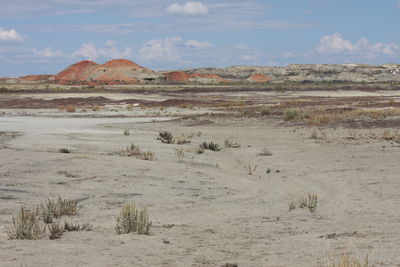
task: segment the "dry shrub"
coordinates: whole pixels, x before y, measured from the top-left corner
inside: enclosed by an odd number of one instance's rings
[[[118,153],[119,155],[124,156],[133,156],[140,159],[147,160],[153,160],[155,156],[155,153],[150,151],[145,152],[140,150],[139,146],[136,146],[132,144],[131,145],[125,148],[126,149],[121,149]]]
[[[253,175],[255,172],[257,168],[257,165],[254,166],[254,167],[249,164],[250,165],[244,165],[244,167],[246,171],[248,174],[249,175]]]
[[[180,162],[182,161],[185,155],[185,151],[184,153],[183,149],[177,149],[175,153],[178,160]]]
[[[98,111],[102,108],[100,106],[96,105],[95,105],[91,107],[91,110],[94,111]]]
[[[292,109],[288,109],[285,114],[284,120],[287,121],[302,121],[306,119],[309,119],[311,116],[310,112],[308,110]]]
[[[76,107],[73,105],[68,105],[63,109],[67,112],[74,113],[76,111]]]
[[[266,148],[262,148],[264,149],[259,153],[258,152],[258,156],[272,156],[273,154],[271,151]]]
[[[61,153],[70,153],[70,150],[67,148],[60,148],[59,151]]]
[[[239,148],[242,146],[239,143],[235,142],[230,139],[225,139],[224,144],[226,148]]]
[[[92,231],[94,227],[90,224],[86,223],[82,225],[78,224],[68,223],[70,222],[64,222],[64,230],[67,231],[71,232],[72,231]]]
[[[49,226],[49,230],[50,234],[49,239],[57,239],[61,238],[65,230],[64,229],[59,223],[54,223]]]
[[[350,259],[349,255],[347,254],[343,254],[340,258],[338,262],[332,264],[328,266],[331,267],[369,267],[373,266],[369,264],[368,255],[366,258],[363,263],[355,259]]]
[[[72,200],[62,199],[59,195],[56,200],[52,199],[49,199],[42,203],[40,205],[37,212],[42,218],[45,223],[51,223],[54,217],[55,218],[59,218],[64,215],[68,216],[72,216],[77,214],[78,210],[78,204],[77,200]]]
[[[119,214],[117,218],[116,231],[119,234],[124,234],[132,232],[137,232],[138,234],[142,234],[149,235],[150,231],[151,223],[149,219],[148,213],[146,208],[142,209],[136,207],[134,203],[129,203],[123,207]]]
[[[175,139],[176,143],[176,144],[180,145],[189,144],[191,143],[191,140],[188,138],[184,136],[180,136]]]
[[[37,217],[36,213],[28,211],[22,206],[20,210],[17,214],[17,218],[13,218],[13,229],[7,232],[9,238],[14,239],[38,239],[43,236],[45,232],[45,228],[41,228],[38,217]]]
[[[308,197],[301,198],[296,200],[294,200],[288,203],[289,209],[289,211],[298,208],[308,208],[310,212],[314,213],[316,210],[318,201],[317,198],[318,198],[316,194],[309,194]]]

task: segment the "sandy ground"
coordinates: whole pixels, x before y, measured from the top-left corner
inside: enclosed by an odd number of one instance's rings
[[[400,145],[391,141],[347,138],[356,134],[378,133],[384,130],[328,128],[321,130],[285,124],[280,120],[265,118],[215,118],[167,119],[175,110],[153,118],[149,112],[144,117],[106,118],[74,117],[56,110],[26,111],[22,114],[12,110],[4,110],[0,122],[0,266],[220,266],[226,263],[235,263],[239,266],[325,266],[344,251],[361,260],[367,255],[376,266],[400,266],[400,193],[399,173]],[[94,232],[67,232],[60,240],[9,240],[6,230],[21,205],[33,209],[41,202],[58,194],[64,198],[78,199],[81,206],[78,215],[60,219],[81,223],[92,223]],[[130,202],[148,207],[153,225],[149,236],[133,234],[118,235],[115,231],[116,217],[123,205]],[[121,156],[114,153],[132,143],[139,146],[142,150],[155,152],[156,158],[153,162]],[[318,205],[315,214],[306,209],[288,210],[288,203],[309,193],[318,194]],[[158,130],[170,130],[177,136],[194,134],[189,145],[162,144],[157,138]],[[194,153],[202,141],[215,141],[223,146],[226,137],[241,144],[240,148],[223,148],[220,152],[206,151],[202,154]],[[247,173],[243,165],[258,166],[253,176]],[[311,139],[312,131],[324,132],[324,138]],[[258,156],[264,148],[272,152],[271,156]],[[176,154],[177,149],[184,149],[184,159],[179,159]],[[71,154],[58,153],[59,148],[70,148]],[[65,171],[74,177],[67,177],[59,171]],[[125,129],[130,129],[130,135],[122,134]],[[186,110],[191,114],[199,110]]]

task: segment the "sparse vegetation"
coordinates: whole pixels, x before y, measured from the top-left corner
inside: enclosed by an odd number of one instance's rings
[[[117,218],[116,231],[119,234],[124,234],[132,232],[137,232],[138,234],[142,234],[149,235],[150,231],[151,223],[149,220],[148,213],[146,208],[142,209],[137,208],[134,203],[129,203],[123,207],[119,214]]]
[[[65,170],[58,170],[57,173],[58,175],[62,175],[66,177],[76,178],[78,176],[76,175],[71,173]]]
[[[190,141],[189,136],[188,138],[184,136],[180,136],[176,138],[176,140],[175,138],[176,144],[180,145],[187,144],[191,143],[191,139]]]
[[[224,143],[226,148],[240,148],[241,145],[239,143],[235,142],[230,139],[225,139]]]
[[[49,239],[57,239],[61,238],[64,232],[64,228],[58,223],[54,223],[49,226],[49,230],[50,234]]]
[[[315,194],[309,194],[308,197],[306,197],[296,200],[289,202],[289,210],[292,210],[296,208],[308,208],[311,213],[314,213],[316,210],[318,201],[317,199],[317,195]]]
[[[204,142],[199,145],[201,149],[206,150],[216,151],[220,151],[221,150],[221,146],[219,144],[211,142]]]
[[[272,156],[272,152],[266,148],[262,148],[264,149],[259,153],[257,154],[260,156]]]
[[[74,113],[76,111],[76,107],[73,105],[68,105],[65,107],[65,111],[70,113]]]
[[[59,151],[61,153],[70,153],[70,150],[67,148],[60,148]]]
[[[184,153],[183,149],[177,149],[175,153],[178,160],[180,162],[182,161],[185,155],[185,151]]]
[[[68,223],[70,222],[64,222],[64,230],[67,231],[71,232],[72,231],[93,231],[93,227],[94,228],[91,224],[86,223],[82,225],[78,224]]]
[[[262,109],[261,109],[260,113],[262,116],[266,116],[270,114],[270,110],[266,108]]]
[[[26,208],[22,207],[17,214],[16,218],[13,218],[13,229],[7,232],[9,238],[14,239],[39,239],[44,235],[45,231],[45,227],[42,229],[40,225],[39,220],[35,213],[25,209]]]
[[[287,121],[297,121],[307,119],[309,119],[311,116],[310,112],[306,110],[292,109],[288,109],[285,114],[284,120]]]
[[[202,148],[197,148],[195,151],[196,154],[203,154],[205,150]]]
[[[63,199],[59,196],[56,200],[52,199],[49,199],[45,201],[46,202],[40,204],[40,206],[37,211],[37,214],[40,215],[45,223],[51,223],[54,217],[55,218],[59,218],[64,215],[68,216],[72,216],[77,214],[78,210],[78,204],[77,200],[73,200]]]
[[[157,139],[161,140],[162,143],[173,144],[175,141],[172,133],[167,131],[160,131],[159,134],[159,138]]]
[[[348,254],[343,254],[340,258],[338,262],[332,264],[328,266],[331,267],[372,267],[369,262],[368,256],[366,256],[366,258],[363,262],[359,262],[361,261],[355,259],[351,259]]]
[[[122,149],[117,153],[121,156],[133,156],[140,159],[145,160],[154,160],[155,154],[154,152],[149,151],[145,152],[140,150],[139,146],[136,146],[132,144],[131,145],[125,148],[126,149]]]
[[[257,168],[257,166],[256,164],[253,168],[250,164],[248,165],[244,165],[244,167],[246,171],[248,174],[249,175],[253,175],[255,172]]]

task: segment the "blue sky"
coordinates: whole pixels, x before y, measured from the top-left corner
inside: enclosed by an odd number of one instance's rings
[[[184,1],[156,0],[137,1],[132,0],[0,0],[0,77],[34,74],[53,74],[80,60],[87,59],[102,63],[114,58],[127,58],[141,65],[154,69],[178,69],[192,67],[223,67],[237,65],[257,65],[280,66],[295,63],[360,63],[373,64],[400,63],[400,0],[255,0],[251,1],[219,0]]]

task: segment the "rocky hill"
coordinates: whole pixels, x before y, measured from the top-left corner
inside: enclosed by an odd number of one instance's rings
[[[237,66],[225,68],[204,68],[168,71],[154,71],[141,66],[131,61],[124,59],[117,59],[109,61],[104,64],[100,64],[90,61],[82,61],[72,65],[54,76],[48,75],[29,75],[13,79],[7,78],[0,79],[0,83],[47,83],[73,85],[101,85],[124,84],[213,84],[246,83],[250,84],[259,83],[282,83],[286,82],[309,83],[331,82],[334,83],[360,83],[364,82],[368,83],[385,82],[400,82],[400,65],[396,64],[389,64],[377,66],[358,64],[327,65],[323,64],[294,64],[283,67],[241,66]]]
[[[190,69],[184,71],[188,73],[215,74],[227,80],[239,82],[243,81],[258,82],[296,82],[309,83],[324,82],[400,82],[400,65],[396,64],[391,64],[376,66],[361,64],[346,64],[336,65],[314,64],[294,64],[284,67],[272,67],[250,66],[238,66],[226,68],[212,68]]]

